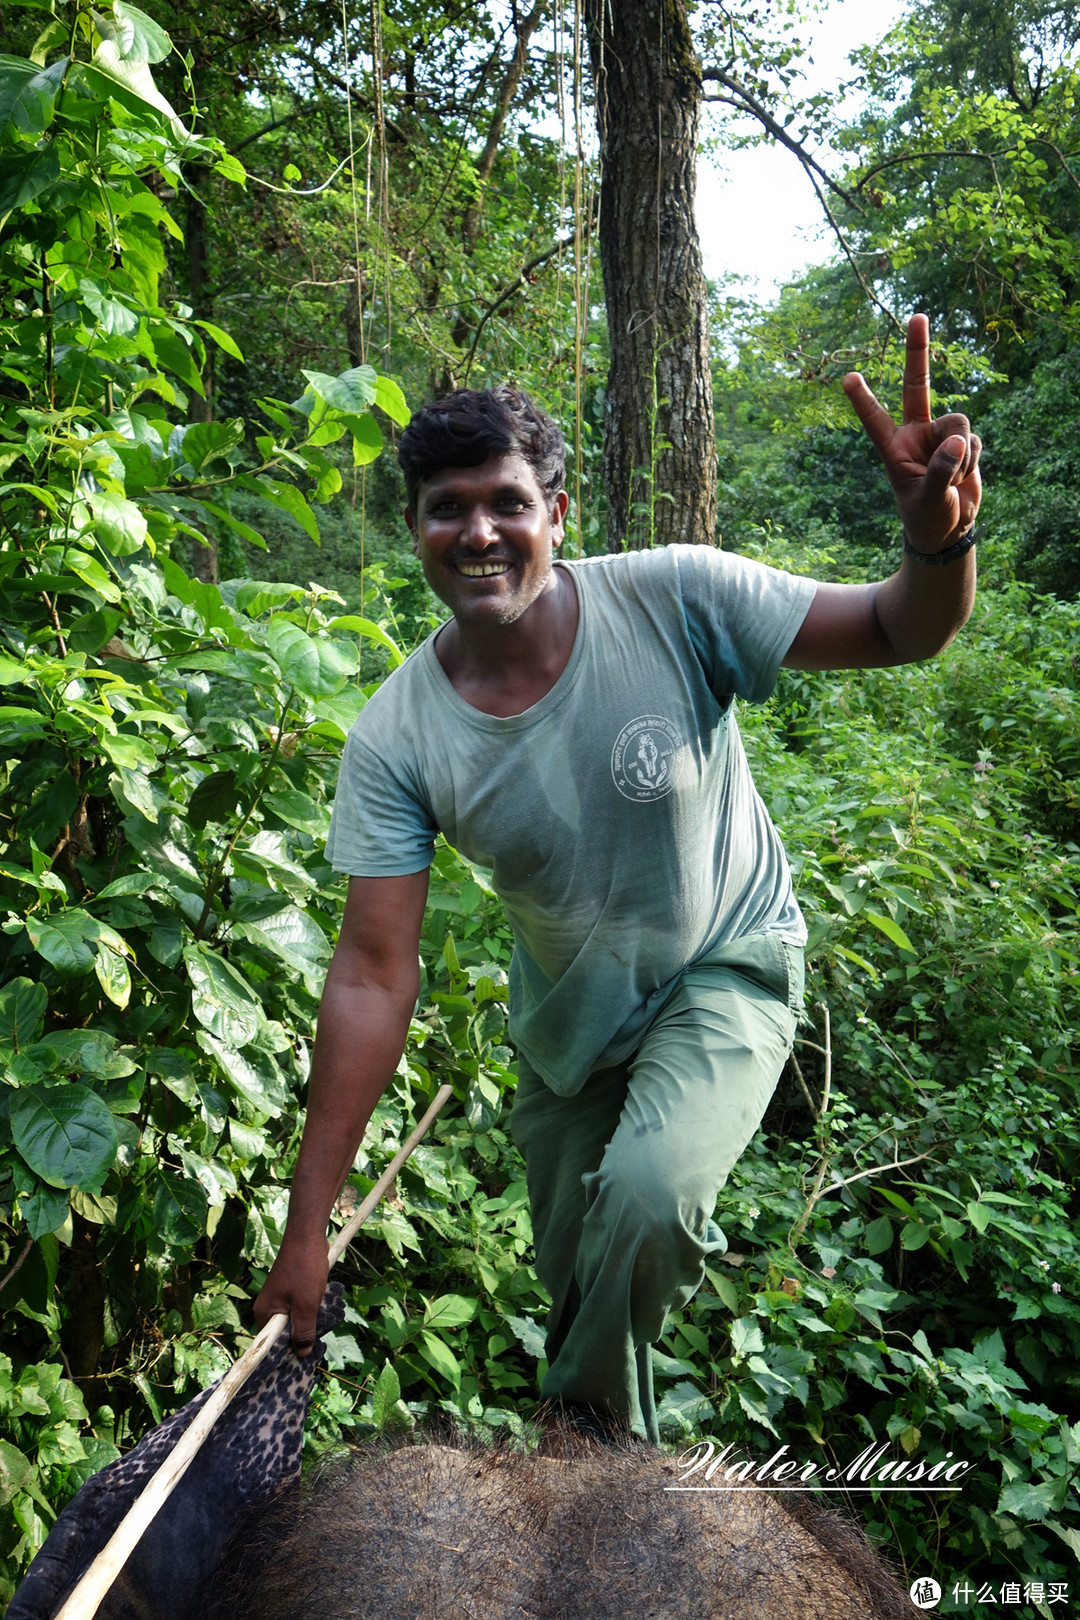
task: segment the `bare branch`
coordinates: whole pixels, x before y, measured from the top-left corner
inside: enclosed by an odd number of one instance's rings
[[[824,1192],[820,1194],[821,1198],[827,1197],[862,1179],[911,1165],[931,1157],[933,1150],[928,1150],[921,1154],[901,1160],[894,1160],[884,1164],[872,1166],[834,1183]]]
[[[867,299],[878,308],[899,334],[903,334],[903,325],[891,309],[884,304],[867,281],[841,228],[815,175],[807,169],[808,177],[816,192],[827,219],[841,248]]]
[[[705,97],[705,101],[720,101],[751,114],[773,138],[794,154],[806,170],[816,174],[826,186],[857,212],[863,212],[862,206],[855,196],[831,177],[822,167],[802,143],[792,136],[747,88],[733,76],[720,70],[703,70],[702,81],[719,83],[730,92],[730,97]]]
[[[289,113],[270,121],[261,128],[248,136],[230,149],[231,154],[235,155],[274,130],[293,122],[312,110],[312,106],[299,106]]]
[[[515,279],[502,290],[492,303],[488,305],[475,330],[466,361],[464,379],[467,384],[480,336],[486,324],[499,308],[527,283],[532,273],[563,250],[575,246],[575,235],[560,240],[523,265]]]
[[[366,112],[374,116],[376,109],[372,100],[335,73],[316,57],[294,45],[291,49],[292,55],[351,99]],[[394,121],[383,117],[383,126],[400,144],[407,145],[411,144],[411,136]]]

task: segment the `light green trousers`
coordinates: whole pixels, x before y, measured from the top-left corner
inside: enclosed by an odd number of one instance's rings
[[[594,1071],[579,1094],[565,1098],[554,1093],[522,1058],[511,1124],[515,1140],[526,1161],[538,1273],[553,1297],[546,1342],[549,1366],[540,1394],[609,1415],[652,1443],[659,1441],[649,1348],[662,1334],[668,1311],[686,1304],[701,1284],[708,1255],[726,1250],[726,1237],[712,1219],[719,1191],[757,1128],[791,1048],[803,992],[802,951],[770,935],[757,935],[729,944],[686,971],[631,1059],[615,1067]]]

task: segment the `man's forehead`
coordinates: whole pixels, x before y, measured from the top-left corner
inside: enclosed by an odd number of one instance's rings
[[[445,466],[420,481],[419,492],[422,499],[433,493],[441,494],[456,489],[470,490],[481,489],[494,491],[511,490],[535,492],[540,487],[530,464],[519,454],[510,453],[491,457],[482,463],[471,466]]]

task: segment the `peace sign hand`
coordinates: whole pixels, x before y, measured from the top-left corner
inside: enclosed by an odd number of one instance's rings
[[[981,479],[978,467],[981,444],[964,415],[950,414],[933,421],[930,408],[929,325],[925,314],[913,315],[907,328],[902,424],[897,425],[873,395],[860,373],[851,373],[843,379],[844,392],[882,457],[904,527],[914,549],[930,554],[944,550],[972,526],[981,500]]]

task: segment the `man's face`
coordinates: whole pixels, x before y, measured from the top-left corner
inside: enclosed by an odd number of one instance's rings
[[[561,544],[567,497],[562,491],[552,499],[540,488],[530,464],[517,454],[493,457],[475,468],[444,468],[419,486],[416,512],[408,509],[405,515],[427,583],[461,623],[507,625],[517,621],[551,582],[553,548]]]

